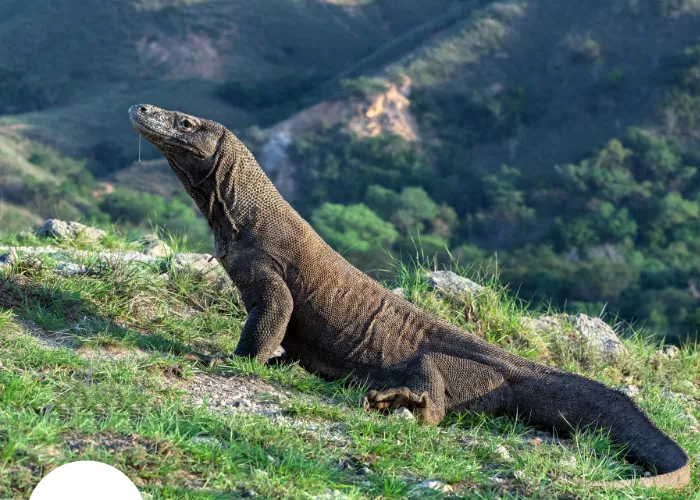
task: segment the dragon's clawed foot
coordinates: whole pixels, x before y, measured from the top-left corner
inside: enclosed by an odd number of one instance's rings
[[[426,408],[429,403],[429,397],[427,393],[417,394],[406,387],[391,388],[380,390],[369,390],[365,395],[363,401],[363,406],[366,411],[374,410],[383,411],[394,410],[400,407],[405,407],[412,411]]]

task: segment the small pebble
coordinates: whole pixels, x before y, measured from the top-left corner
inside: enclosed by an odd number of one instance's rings
[[[662,355],[668,359],[673,359],[677,358],[680,353],[680,349],[674,345],[667,345],[657,352]]]
[[[533,446],[540,446],[543,444],[543,440],[541,438],[537,437],[530,439],[527,440],[527,443]]]
[[[496,448],[495,452],[504,460],[509,460],[512,458],[511,457],[506,447],[502,445],[500,445]]]
[[[443,493],[448,493],[453,492],[453,487],[441,481],[435,480],[426,480],[416,485],[417,488],[422,488],[440,492]]]
[[[339,490],[335,489],[327,492],[323,494],[314,496],[311,498],[314,500],[337,499],[342,499],[349,498]]]
[[[401,419],[412,420],[415,418],[411,411],[408,408],[404,407],[400,407],[395,410],[394,415],[396,417]]]
[[[220,443],[217,439],[212,437],[206,436],[195,436],[190,440],[195,444],[196,444],[219,445]]]
[[[625,394],[630,397],[634,397],[640,394],[640,388],[635,385],[625,385],[618,388],[619,391],[624,393]]]
[[[231,406],[236,407],[245,408],[249,408],[253,406],[253,404],[250,400],[244,399],[236,399],[231,402]]]
[[[476,447],[482,444],[479,440],[471,438],[468,438],[464,437],[466,438],[461,438],[457,441],[461,444],[468,447]]]

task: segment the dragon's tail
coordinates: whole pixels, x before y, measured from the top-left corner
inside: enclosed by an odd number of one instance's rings
[[[629,397],[598,382],[573,374],[547,369],[546,374],[535,369],[531,375],[520,375],[509,383],[511,390],[506,413],[528,417],[531,424],[542,428],[555,429],[558,433],[569,434],[572,428],[594,428],[606,430],[613,441],[626,447],[628,459],[655,471],[658,475],[637,479],[595,483],[594,486],[622,487],[635,484],[673,488],[684,488],[690,481],[689,457],[680,446],[661,431]]]

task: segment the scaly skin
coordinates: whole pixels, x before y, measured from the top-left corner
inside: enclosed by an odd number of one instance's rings
[[[128,110],[133,127],[162,151],[169,163],[210,224],[214,234],[217,258],[241,293],[248,315],[234,354],[251,357],[264,364],[281,343],[289,360],[329,380],[350,376],[371,386],[363,401],[367,410],[383,410],[406,406],[428,424],[438,424],[447,412],[469,410],[529,418],[529,424],[566,434],[574,427],[604,428],[615,442],[628,445],[628,457],[655,469],[660,475],[637,480],[638,484],[679,488],[689,484],[689,460],[684,451],[658,428],[628,396],[589,379],[547,367],[509,353],[434,316],[395,295],[351,265],[325,243],[279,194],[245,146],[224,125],[147,105],[136,105]],[[629,480],[597,485],[626,486]]]

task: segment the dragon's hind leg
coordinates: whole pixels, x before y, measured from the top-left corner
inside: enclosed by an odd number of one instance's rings
[[[380,390],[370,390],[365,394],[363,405],[366,410],[375,410],[384,411],[391,410],[401,407],[405,407],[417,413],[419,419],[428,424],[438,424],[445,416],[445,387],[444,380],[434,361],[429,354],[421,357],[407,368],[406,377],[401,385],[397,387],[387,387]]]

